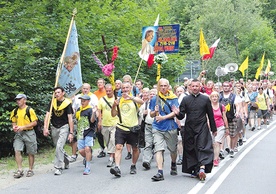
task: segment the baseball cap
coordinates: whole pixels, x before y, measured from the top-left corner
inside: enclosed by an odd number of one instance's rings
[[[79,99],[90,100],[90,96],[87,95],[83,95],[79,97]]]
[[[16,99],[14,100],[23,98],[27,99],[27,96],[24,94],[18,94],[15,98]]]

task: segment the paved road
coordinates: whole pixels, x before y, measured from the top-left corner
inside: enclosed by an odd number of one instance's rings
[[[104,194],[141,193],[145,194],[182,193],[219,193],[217,194],[230,193],[275,193],[276,185],[273,180],[276,174],[274,158],[276,158],[276,154],[275,150],[276,144],[276,132],[275,128],[276,120],[265,129],[252,132],[247,130],[248,141],[243,146],[239,148],[239,152],[235,155],[234,159],[230,159],[228,156],[221,162],[219,167],[215,167],[211,173],[207,175],[206,181],[202,183],[186,174],[181,173],[181,166],[178,166],[178,176],[170,176],[170,161],[168,151],[165,152],[165,165],[164,172],[165,180],[160,182],[152,182],[151,178],[157,171],[155,161],[152,165],[152,169],[148,171],[143,170],[141,156],[140,157],[137,166],[137,175],[130,175],[128,172],[132,161],[124,160],[125,153],[124,151],[121,168],[122,178],[116,178],[110,174],[109,170],[106,166],[108,157],[99,159],[95,157],[93,158],[91,175],[86,176],[82,175],[83,167],[81,158],[76,162],[71,164],[70,169],[64,171],[61,176],[53,176],[53,169],[47,173],[36,175],[30,178],[22,177],[18,183],[1,190],[0,194],[25,193],[31,194],[36,193],[99,193]]]

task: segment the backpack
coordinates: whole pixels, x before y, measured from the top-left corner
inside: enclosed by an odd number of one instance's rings
[[[228,98],[224,98],[223,94],[223,92],[220,96],[219,102],[225,106],[226,107],[229,103],[230,105],[230,111],[228,111],[226,112],[226,116],[228,120],[231,120],[235,118],[235,107],[234,103],[235,99],[236,96],[232,93],[230,94]]]
[[[37,125],[33,127],[34,130],[39,132],[42,133],[43,133],[43,127],[44,123],[38,118],[37,123]],[[26,115],[29,119],[31,123],[32,122],[30,114],[30,110],[31,108],[29,105],[26,109],[26,113],[24,117],[25,119]],[[14,110],[14,114],[13,116],[14,118],[17,114],[18,108],[17,106]]]

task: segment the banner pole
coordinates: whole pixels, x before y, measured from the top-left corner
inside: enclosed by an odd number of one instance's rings
[[[74,22],[74,18],[77,13],[77,9],[75,7],[72,14],[72,17],[69,28],[67,35],[66,41],[64,47],[61,57],[59,62],[57,71],[55,84],[54,88],[57,87],[59,78],[61,71],[64,58],[65,53],[67,48],[68,42],[72,28]],[[53,92],[50,108],[49,113],[50,113],[48,118],[44,118],[47,120],[47,126],[49,126],[53,107],[53,102],[55,97],[55,93]]]

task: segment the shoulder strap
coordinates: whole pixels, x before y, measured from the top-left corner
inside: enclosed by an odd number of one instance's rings
[[[171,107],[168,102],[159,96],[159,97],[169,108],[172,113],[172,111]]]
[[[133,92],[135,98],[137,94],[136,87],[136,86],[133,86]]]
[[[104,98],[106,97],[103,97],[104,100],[111,109],[112,109],[112,107],[109,102]]]
[[[17,115],[18,108],[17,106],[14,110],[13,118],[14,117]]]
[[[32,122],[30,114],[30,108],[32,107],[28,106],[26,109],[26,114],[28,117],[30,121],[31,122]]]

